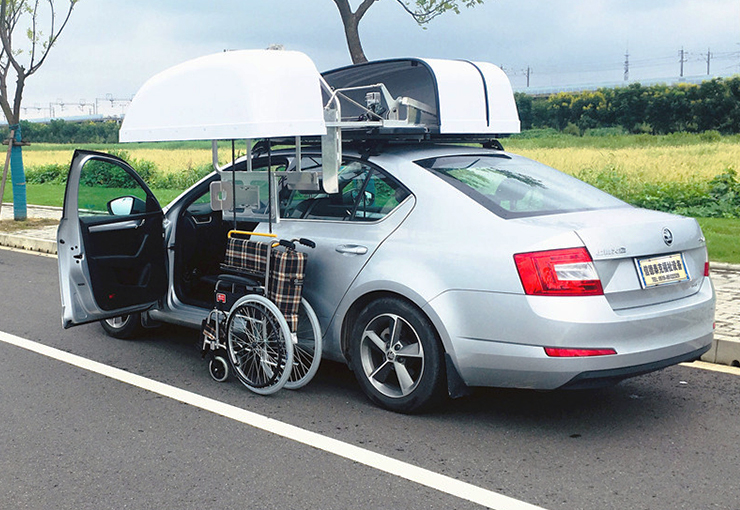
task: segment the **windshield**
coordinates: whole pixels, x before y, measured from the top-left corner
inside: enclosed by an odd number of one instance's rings
[[[513,218],[588,210],[625,207],[626,203],[579,180],[540,163],[519,156],[502,155],[476,155],[446,156],[417,161],[419,165],[429,170],[502,218]]]

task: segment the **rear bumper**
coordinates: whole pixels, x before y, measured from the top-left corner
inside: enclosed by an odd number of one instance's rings
[[[488,386],[537,389],[578,388],[600,386],[698,358],[711,347],[713,336],[715,296],[710,280],[706,279],[700,291],[689,297],[667,303],[614,312],[602,296],[580,298],[547,298],[485,292],[451,291],[432,300],[425,309],[438,328],[446,348],[464,382],[470,386]],[[557,358],[547,356],[543,347],[584,348],[614,348],[618,354],[605,356]]]
[[[710,338],[710,344],[695,351],[690,353],[675,357],[641,365],[623,368],[582,372],[560,388],[567,389],[583,389],[596,388],[615,384],[627,378],[638,376],[665,368],[679,363],[695,361],[710,349],[711,343]]]

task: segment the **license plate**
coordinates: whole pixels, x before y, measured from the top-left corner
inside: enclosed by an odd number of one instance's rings
[[[685,260],[682,253],[678,253],[657,257],[636,259],[636,261],[642,287],[645,288],[680,282],[689,280],[689,275],[685,265]]]

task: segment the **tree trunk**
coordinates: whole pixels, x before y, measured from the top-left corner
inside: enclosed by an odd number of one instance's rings
[[[15,129],[15,138],[14,142],[20,143],[12,147],[10,158],[12,188],[14,216],[14,221],[25,221],[27,218],[27,198],[25,173],[23,161],[22,148],[20,144],[22,140],[22,136],[20,124],[20,114],[22,97],[26,75],[22,72],[17,76],[16,88],[12,112],[12,116],[8,118],[10,130]]]
[[[27,210],[26,187],[25,176],[22,155],[22,147],[19,145],[13,145],[10,157],[11,175],[13,195],[14,217],[14,221],[25,221],[27,218]],[[15,128],[15,138],[14,142],[21,142],[21,131],[20,124],[9,126],[12,132]]]
[[[358,28],[359,21],[353,16],[349,23],[345,23],[345,33],[349,51],[353,64],[368,62],[361,44]]]
[[[364,0],[358,8],[357,11],[353,13],[349,4],[349,0],[334,0],[339,10],[344,28],[347,44],[353,64],[368,62],[362,47],[359,35],[359,22],[372,4],[378,0]]]

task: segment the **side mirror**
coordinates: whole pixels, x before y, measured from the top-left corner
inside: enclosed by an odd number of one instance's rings
[[[112,200],[107,203],[107,207],[109,214],[117,216],[124,216],[146,212],[146,202],[134,196],[124,196]]]

